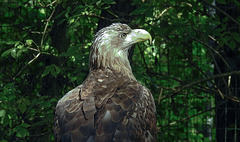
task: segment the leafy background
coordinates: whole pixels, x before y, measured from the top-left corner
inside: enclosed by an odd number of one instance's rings
[[[54,109],[57,102],[64,94],[82,82],[88,74],[89,47],[96,31],[114,22],[126,23],[133,28],[143,28],[150,32],[153,38],[153,46],[142,42],[130,50],[130,60],[134,74],[139,81],[150,89],[154,97],[157,108],[158,128],[159,141],[214,141],[222,139],[236,141],[240,139],[240,116],[236,114],[239,110],[239,68],[240,64],[239,43],[240,39],[239,28],[239,12],[240,2],[233,0],[218,0],[214,1],[192,0],[134,0],[130,1],[124,0],[67,0],[5,0],[0,3],[1,7],[0,12],[0,56],[0,65],[0,138],[0,142],[15,141],[54,141],[53,128]],[[224,127],[219,128],[219,117],[234,118],[234,122],[224,118]],[[235,10],[231,16],[226,11],[226,6],[233,6]],[[221,110],[226,110],[230,107],[234,115],[223,114]],[[226,132],[222,135],[218,129],[222,129]]]

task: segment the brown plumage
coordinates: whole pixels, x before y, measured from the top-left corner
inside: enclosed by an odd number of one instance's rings
[[[88,76],[82,84],[69,92],[58,102],[55,112],[55,135],[56,141],[60,142],[123,142],[121,141],[128,142],[132,141],[137,142],[152,142],[156,141],[157,130],[156,125],[155,106],[153,98],[149,90],[138,82],[133,75],[128,59],[128,49],[135,43],[140,41],[151,40],[151,36],[147,31],[140,29],[132,30],[127,24],[115,23],[97,32],[91,48],[90,59],[90,72]]]

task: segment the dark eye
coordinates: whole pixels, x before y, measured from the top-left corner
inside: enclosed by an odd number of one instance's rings
[[[126,33],[122,33],[121,36],[121,38],[124,38],[128,35]]]

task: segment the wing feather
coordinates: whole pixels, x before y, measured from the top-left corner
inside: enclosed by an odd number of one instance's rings
[[[81,100],[80,97],[80,93],[82,88],[82,84],[66,94],[62,99],[60,99],[56,107],[55,114],[55,129],[56,141],[67,142],[73,141],[75,140],[82,141],[86,141],[88,140],[90,136],[94,134],[94,121],[93,123],[94,114],[92,114],[92,119],[86,119],[84,114],[83,105],[85,100]],[[94,111],[93,108],[86,110],[89,111]],[[91,118],[89,114],[88,113],[88,117]]]
[[[55,129],[56,141],[67,142],[83,142],[92,141],[96,142],[129,141],[136,141],[140,142],[151,141],[156,141],[156,134],[157,130],[156,125],[155,107],[153,98],[149,90],[140,84],[135,80],[129,80],[129,78],[118,76],[110,70],[100,70],[96,71],[92,71],[82,85],[79,86],[67,93],[57,104],[55,112]]]

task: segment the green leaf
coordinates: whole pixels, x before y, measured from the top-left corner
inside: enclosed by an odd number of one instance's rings
[[[83,11],[84,11],[85,7],[86,6],[80,5],[78,5],[75,9],[74,7],[73,13],[78,12],[79,13]],[[78,15],[73,15],[73,17],[78,17]]]
[[[96,4],[97,6],[103,1],[99,0],[101,1],[97,1]]]
[[[56,103],[58,101],[54,98],[53,98],[49,100],[49,102],[54,103]]]
[[[0,117],[1,117],[5,116],[6,112],[5,110],[0,110]]]
[[[66,11],[62,11],[62,12],[58,14],[55,18],[56,19],[57,19],[66,13]]]
[[[77,80],[78,78],[75,76],[71,78],[71,80],[72,82]]]
[[[43,77],[49,74],[51,70],[50,66],[47,66],[42,74],[41,78],[42,77]]]
[[[231,40],[229,44],[229,45],[232,51],[233,50],[234,50],[236,46],[236,42],[233,40]]]
[[[112,0],[103,0],[104,3],[109,4],[116,4],[116,2]]]
[[[30,126],[32,126],[26,123],[22,123],[22,125],[21,123],[22,127],[27,128]]]
[[[64,14],[67,19],[69,18],[69,12],[67,12]],[[59,23],[58,22],[58,24],[59,24]]]
[[[17,53],[16,57],[20,57],[22,54],[23,53],[27,51],[29,51],[25,48],[21,48],[21,49],[17,51]]]
[[[43,77],[49,74],[50,72],[55,78],[57,75],[58,74],[62,71],[61,70],[58,66],[54,65],[50,65],[46,67],[42,75],[42,77]]]
[[[26,44],[29,45],[30,45],[34,42],[33,41],[32,39],[28,39],[27,41],[26,39]]]
[[[58,66],[54,65],[52,65],[51,73],[55,78],[61,71],[61,70]]]
[[[10,120],[8,115],[5,115],[3,118],[1,124],[2,122],[3,127],[5,127],[9,124]]]
[[[17,58],[17,53],[16,49],[12,49],[14,50],[11,50],[11,55],[13,58]]]
[[[72,47],[68,48],[67,53],[69,55],[73,55],[77,53],[76,51],[79,49],[79,46],[70,46]]]
[[[1,57],[5,57],[12,53],[13,50],[16,50],[16,48],[13,48],[9,49],[3,52],[1,56]]]
[[[12,40],[4,42],[8,45],[12,45],[16,43],[17,43],[17,41],[13,41]]]
[[[237,41],[238,42],[240,42],[240,34],[238,33],[234,33],[236,32],[232,33],[233,39]]]
[[[18,106],[21,113],[23,114],[26,110],[26,104],[23,102]]]
[[[225,45],[229,46],[229,43],[232,38],[231,36],[225,36],[222,38],[222,42],[223,41]]]
[[[61,70],[58,66],[54,65],[57,75],[58,74],[62,71]]]
[[[15,127],[14,130],[16,133],[17,131],[16,136],[22,138],[23,138],[27,136],[28,134],[29,136],[29,131],[20,125],[19,125]]]
[[[65,57],[69,55],[65,52],[63,52],[58,56],[61,57]]]
[[[62,24],[62,23],[66,21],[66,19],[61,19],[57,24],[58,26]]]

